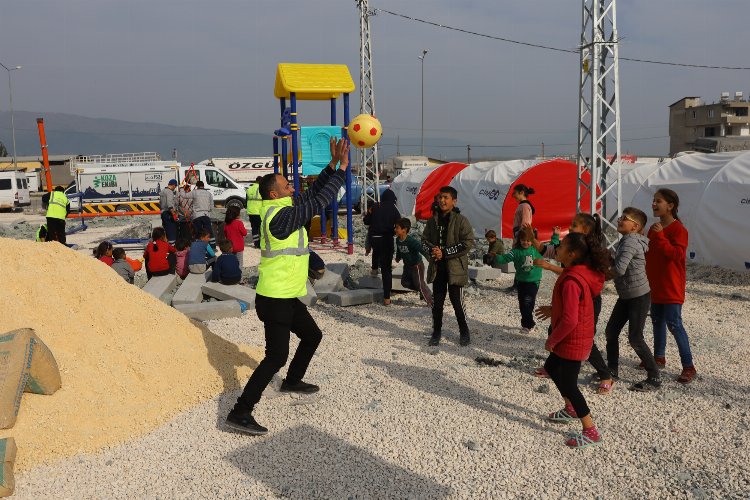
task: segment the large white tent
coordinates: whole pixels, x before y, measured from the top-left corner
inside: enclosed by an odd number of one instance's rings
[[[431,172],[435,170],[436,166],[429,166],[425,167],[418,167],[405,170],[394,179],[390,187],[397,197],[397,207],[400,213],[406,216],[414,215],[416,203],[416,198],[424,182]]]
[[[656,191],[661,188],[673,189],[680,198],[678,215],[689,231],[688,261],[718,266],[742,271],[750,269],[750,151],[741,152],[688,155],[673,159],[654,170],[644,179],[629,201],[623,196],[623,206],[634,206],[651,215],[651,202]],[[656,220],[651,217],[648,225]]]

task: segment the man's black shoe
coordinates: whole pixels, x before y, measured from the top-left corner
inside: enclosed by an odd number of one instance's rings
[[[470,344],[470,335],[468,334],[464,335],[461,335],[460,338],[460,346],[466,346]]]
[[[318,392],[320,388],[316,385],[307,383],[301,381],[294,383],[290,383],[285,380],[281,383],[280,392],[314,393]]]
[[[433,334],[430,339],[428,345],[429,346],[438,346],[440,342],[440,335],[437,335]]]
[[[251,435],[255,435],[258,436],[267,434],[268,429],[258,424],[250,413],[243,414],[239,414],[232,412],[230,412],[226,419],[226,425],[230,428],[237,431]]]
[[[636,383],[629,387],[629,390],[637,392],[647,392],[657,390],[662,387],[662,382],[660,378],[656,378],[648,377],[647,379],[641,382]]]

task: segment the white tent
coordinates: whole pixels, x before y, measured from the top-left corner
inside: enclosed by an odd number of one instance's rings
[[[512,160],[510,161],[499,161],[483,162],[472,164],[457,174],[449,184],[459,192],[458,205],[461,211],[471,222],[477,236],[483,237],[486,230],[493,229],[501,236],[502,207],[511,185],[516,181],[521,174],[540,162],[536,160]]]
[[[395,194],[397,198],[397,207],[400,213],[404,216],[414,215],[417,196],[423,183],[430,173],[435,170],[436,166],[430,166],[428,167],[418,167],[405,170],[396,177],[393,181],[390,188]]]
[[[623,163],[620,175],[620,188],[622,204],[622,209],[630,205],[635,194],[648,177],[665,164],[664,162],[645,162]],[[616,179],[616,173],[613,169],[609,171],[607,180],[608,186],[613,186],[607,193],[605,197],[606,203],[606,212],[607,218],[612,218],[617,210],[617,185],[612,185]]]
[[[676,158],[662,165],[646,177],[629,202],[623,205],[631,205],[639,208],[650,215],[653,196],[660,187],[674,190],[681,197],[678,214],[689,231],[688,260],[738,270],[750,269],[750,191],[750,151],[739,152],[689,155]],[[649,223],[656,222],[652,216]]]

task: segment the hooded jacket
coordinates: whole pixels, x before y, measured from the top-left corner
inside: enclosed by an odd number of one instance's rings
[[[391,189],[387,189],[382,193],[380,202],[372,211],[364,217],[364,224],[369,226],[369,231],[371,236],[394,237],[394,224],[402,217],[399,211],[396,207],[396,195]]]
[[[467,218],[459,213],[456,207],[448,215],[448,220],[445,245],[441,245],[439,231],[439,223],[438,218],[442,215],[438,212],[428,220],[422,236],[422,241],[425,252],[431,255],[431,248],[437,246],[441,247],[448,272],[450,285],[464,286],[468,284],[468,254],[474,245],[474,233],[471,225]],[[437,262],[430,258],[427,274],[427,282],[432,284],[437,273]]]
[[[593,345],[595,329],[593,298],[601,293],[605,278],[603,274],[584,265],[574,265],[569,268],[565,268],[555,283],[552,296],[552,314],[551,321],[552,331],[545,344],[548,349],[560,357],[568,360],[581,361],[588,359]]]
[[[622,299],[628,299],[640,297],[651,291],[646,273],[645,255],[648,250],[649,238],[637,233],[628,233],[622,237],[617,247],[612,268],[615,275],[614,281],[618,296]]]
[[[519,204],[514,214],[513,225],[514,237],[516,231],[525,223],[532,224],[532,218],[535,213],[535,209],[532,203],[528,200],[522,200]]]

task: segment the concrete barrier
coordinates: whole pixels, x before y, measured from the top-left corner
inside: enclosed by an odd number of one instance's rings
[[[203,321],[233,317],[240,317],[242,314],[241,305],[235,300],[228,300],[224,301],[217,301],[200,303],[182,304],[174,305],[174,308],[189,317],[196,320]]]
[[[307,306],[310,307],[314,306],[317,302],[318,298],[316,291],[311,283],[308,281],[306,282],[307,292],[306,296],[300,298],[299,300]]]
[[[191,273],[185,278],[172,298],[172,305],[197,304],[202,302],[203,298],[202,286],[210,279],[213,270],[208,270],[201,274]]]
[[[343,306],[343,307],[356,305],[369,304],[375,302],[382,302],[383,298],[383,289],[359,289],[357,290],[347,290],[336,292],[332,292],[328,294],[327,299],[328,303],[334,305]]]
[[[220,300],[235,300],[247,303],[247,308],[250,309],[254,307],[256,294],[255,290],[243,285],[224,285],[220,283],[209,282],[202,286],[202,290],[203,294]]]
[[[345,263],[335,263],[326,265],[326,271],[322,278],[315,281],[313,288],[317,294],[318,298],[325,299],[328,293],[333,292],[340,291],[345,289],[344,282],[349,276],[349,265]]]
[[[501,278],[503,274],[507,274],[502,271],[502,269],[493,268],[488,266],[479,267],[469,266],[468,273],[470,279],[484,281],[490,280],[497,279]]]
[[[171,299],[170,293],[175,286],[178,277],[174,274],[164,276],[156,276],[151,278],[142,289],[145,292],[170,305]]]

